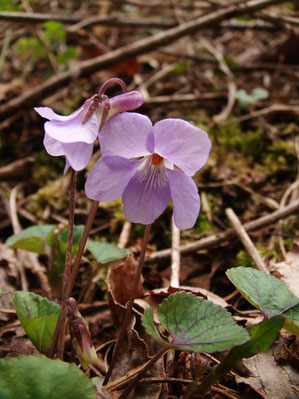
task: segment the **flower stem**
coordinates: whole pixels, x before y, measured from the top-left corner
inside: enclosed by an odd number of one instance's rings
[[[67,310],[66,301],[68,298],[68,287],[70,282],[70,278],[72,261],[72,246],[73,240],[74,218],[75,211],[76,189],[77,172],[72,169],[71,176],[70,204],[69,209],[68,231],[67,238],[67,244],[65,262],[65,266],[64,270],[62,287],[61,300],[61,309],[59,317],[54,334],[49,351],[49,357],[53,357],[57,345],[57,359],[63,359],[64,348],[65,334],[67,318]]]
[[[124,399],[128,397],[128,395],[137,384],[139,381],[153,365],[157,360],[169,350],[169,348],[167,348],[163,347],[162,349],[153,356],[139,372],[136,376],[124,390],[119,397],[119,399]]]
[[[98,93],[99,97],[100,96],[105,93],[108,87],[114,84],[119,84],[121,87],[123,91],[123,93],[126,93],[128,90],[126,85],[121,79],[117,78],[110,78],[103,84]]]
[[[133,286],[130,298],[128,302],[124,319],[121,324],[121,329],[119,335],[117,339],[116,344],[110,365],[108,371],[104,380],[103,385],[107,384],[110,378],[118,356],[121,347],[123,343],[124,338],[130,318],[133,305],[136,294],[137,289],[140,279],[144,262],[145,255],[150,233],[151,224],[146,225],[142,244],[142,247],[139,259],[138,265],[133,284]]]
[[[68,297],[70,297],[72,292],[78,272],[81,260],[85,247],[91,228],[98,208],[99,202],[97,201],[93,201],[86,224],[84,230],[76,255],[73,266],[71,271],[71,275],[69,284],[68,289]]]

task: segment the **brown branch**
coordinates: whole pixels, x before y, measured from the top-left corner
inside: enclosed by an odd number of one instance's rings
[[[268,273],[267,267],[266,266],[258,251],[254,245],[251,239],[244,228],[239,219],[235,213],[232,208],[227,208],[225,211],[227,217],[233,226],[237,233],[240,240],[243,244],[246,250],[250,256],[253,260],[258,270],[264,271],[264,272]]]
[[[191,34],[201,29],[219,24],[223,20],[245,14],[252,13],[267,7],[283,2],[283,0],[251,0],[247,2],[235,4],[209,13],[198,18],[180,25],[163,31],[149,37],[139,40],[112,51],[104,55],[99,56],[92,59],[80,62],[70,70],[52,77],[52,78],[18,97],[11,100],[4,104],[0,108],[0,120],[4,119],[20,110],[35,104],[57,89],[67,84],[71,81],[108,67],[127,58],[151,51],[161,46],[168,45],[172,42],[186,35]]]
[[[219,234],[210,236],[199,240],[193,243],[187,244],[180,247],[180,251],[182,255],[193,253],[199,250],[213,248],[224,244],[232,240],[237,238],[237,232],[233,229],[229,229],[224,232]],[[298,211],[299,209],[299,199],[290,205],[282,209],[278,210],[247,223],[243,225],[244,229],[248,232],[253,231],[264,228]],[[147,264],[166,260],[170,258],[171,254],[171,249],[167,249],[158,251],[149,255],[144,259]]]
[[[85,19],[78,17],[71,17],[59,16],[51,14],[18,12],[0,12],[0,20],[7,21],[11,21],[27,23],[42,23],[51,20],[61,22],[65,24],[76,24],[69,29],[73,31],[80,28],[97,25],[112,26],[110,25],[119,26],[145,27],[168,28],[176,25],[175,21],[169,21],[167,22],[157,19],[128,18],[115,15],[111,15],[102,17],[89,17]]]

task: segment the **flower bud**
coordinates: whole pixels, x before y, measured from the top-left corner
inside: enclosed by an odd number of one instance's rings
[[[92,342],[89,329],[88,324],[84,318],[83,318],[78,310],[76,302],[74,298],[69,298],[67,302],[68,311],[72,319],[70,322],[70,329],[72,340],[72,344],[78,358],[83,369],[87,369],[91,365],[96,364],[98,360],[97,354]]]
[[[110,104],[110,108],[107,119],[118,113],[123,112],[134,110],[138,108],[143,105],[144,101],[143,97],[140,93],[136,91],[132,91],[132,92],[125,93],[114,97],[109,100]]]

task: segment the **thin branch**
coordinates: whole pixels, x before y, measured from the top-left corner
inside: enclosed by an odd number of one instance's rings
[[[0,20],[27,23],[43,23],[49,21],[57,21],[66,24],[74,25],[67,29],[70,31],[75,31],[80,29],[97,25],[110,26],[120,26],[143,27],[169,28],[176,25],[175,21],[170,21],[166,22],[158,19],[153,19],[131,18],[112,15],[101,17],[91,17],[87,18],[59,16],[51,14],[37,13],[11,12],[0,12]]]
[[[253,260],[257,268],[258,269],[267,273],[269,273],[265,264],[258,252],[252,241],[244,228],[241,223],[239,219],[235,213],[232,208],[227,208],[225,211],[226,215],[236,231],[247,252]]]
[[[179,287],[180,283],[179,284],[180,270],[180,231],[176,226],[174,222],[174,218],[172,217],[171,227],[172,227],[172,238],[171,259],[171,273],[170,286],[173,287]]]
[[[176,40],[186,35],[194,33],[204,28],[218,25],[221,21],[248,13],[252,13],[275,4],[282,3],[284,0],[251,0],[244,3],[236,4],[211,12],[196,19],[185,23],[179,26],[168,29],[146,38],[136,41],[105,54],[86,61],[79,62],[68,71],[64,72],[53,77],[44,83],[9,101],[0,107],[0,120],[5,119],[21,109],[23,110],[31,106],[59,88],[66,85],[72,80],[76,80],[81,77],[86,76],[90,76],[90,74],[111,66],[127,58],[148,52],[162,46],[167,45]]]
[[[180,247],[181,256],[186,254],[193,253],[199,250],[213,248],[224,244],[229,242],[233,239],[237,238],[237,232],[233,229],[229,229],[224,232],[219,234],[210,236],[199,240],[193,243],[187,244]],[[299,210],[299,199],[286,207],[278,210],[247,223],[243,225],[244,229],[248,232],[253,231],[264,228],[272,224],[277,222],[279,220],[289,216]],[[171,253],[171,249],[167,249],[158,251],[149,255],[145,258],[145,263],[149,264],[166,260],[170,259]]]

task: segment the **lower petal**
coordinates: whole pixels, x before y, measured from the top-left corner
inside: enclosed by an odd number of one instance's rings
[[[80,142],[76,143],[68,143],[70,144],[61,143],[64,153],[70,165],[74,170],[78,171],[84,169],[90,160],[93,150],[93,144],[88,144]]]
[[[124,214],[127,219],[134,223],[151,224],[161,215],[166,208],[170,200],[170,188],[166,177],[164,185],[154,184],[148,184],[148,181],[141,178],[141,173],[139,170],[129,182],[124,191],[122,198],[124,207],[123,208]]]
[[[196,222],[199,213],[200,207],[200,199],[197,187],[193,180],[188,176],[184,173],[176,170],[172,170],[166,169],[169,181],[173,206],[174,221],[176,226],[181,230],[188,229],[194,226]]]
[[[95,164],[88,177],[85,186],[86,196],[91,199],[99,201],[112,201],[120,197],[131,178],[136,172],[136,166],[140,163],[137,161],[133,161],[117,156],[104,156]]]

